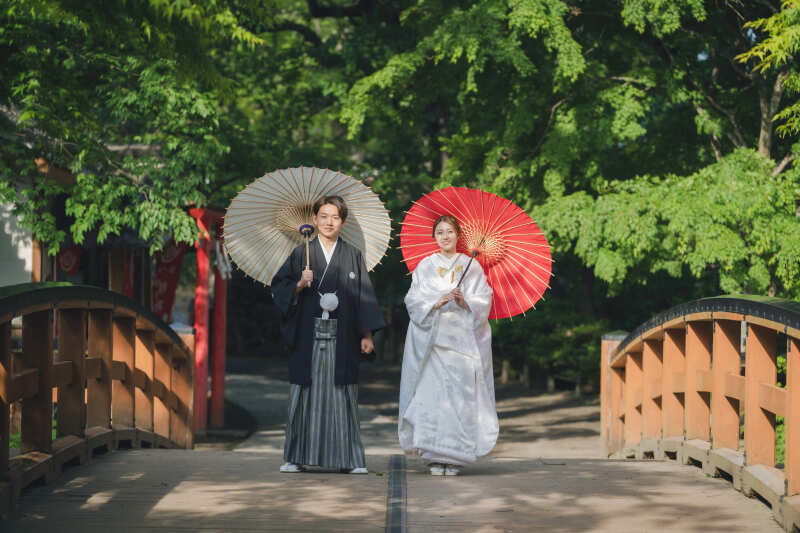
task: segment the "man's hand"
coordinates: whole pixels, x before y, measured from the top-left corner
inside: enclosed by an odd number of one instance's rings
[[[374,349],[374,345],[371,332],[368,332],[361,340],[361,352],[365,354],[370,354]]]
[[[313,271],[310,269],[305,269],[302,273],[299,281],[297,282],[295,292],[298,293],[307,287],[310,287],[313,280]]]

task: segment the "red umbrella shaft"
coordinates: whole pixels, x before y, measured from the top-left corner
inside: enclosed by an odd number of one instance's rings
[[[457,289],[461,284],[472,262],[479,252],[475,249],[472,253],[470,260],[468,263],[457,284]]]
[[[460,287],[461,283],[466,275],[467,272],[472,262],[479,252],[480,247],[483,246],[486,239],[486,235],[484,235],[478,245],[472,250],[470,260],[467,265],[457,285],[457,288]]]

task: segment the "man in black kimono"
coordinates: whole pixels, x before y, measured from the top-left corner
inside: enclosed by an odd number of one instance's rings
[[[367,473],[363,448],[360,437],[357,403],[360,358],[362,353],[369,354],[374,348],[372,337],[374,331],[385,328],[361,251],[341,239],[339,233],[347,217],[347,206],[339,196],[326,196],[317,201],[313,207],[313,219],[319,235],[309,245],[310,269],[306,269],[306,249],[304,244],[295,248],[273,279],[271,285],[274,300],[283,313],[282,331],[291,352],[289,375],[291,383],[284,455],[285,462],[280,472],[300,472],[308,465],[333,468],[352,473]],[[324,316],[321,301],[324,294],[327,302],[339,300],[334,310],[326,303],[330,316]]]

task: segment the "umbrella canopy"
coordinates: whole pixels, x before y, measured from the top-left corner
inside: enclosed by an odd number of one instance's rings
[[[440,250],[432,235],[433,224],[440,215],[451,214],[457,219],[462,230],[457,247],[458,251],[469,255],[477,250],[476,259],[484,269],[494,294],[489,318],[504,318],[523,313],[534,306],[549,286],[552,262],[549,244],[536,224],[527,213],[510,201],[488,192],[460,187],[450,187],[429,193],[414,203],[403,221],[400,236],[402,253],[409,271],[413,271],[421,260]]]
[[[257,179],[239,192],[228,207],[224,220],[224,236],[226,250],[236,265],[248,275],[260,282],[269,284],[277,271],[295,247],[305,240],[299,228],[312,224],[312,208],[315,201],[324,196],[337,195],[343,198],[348,208],[348,215],[340,234],[344,240],[362,250],[368,270],[377,265],[387,249],[391,231],[391,221],[388,213],[377,194],[359,180],[336,171],[311,167],[299,167],[274,171]]]

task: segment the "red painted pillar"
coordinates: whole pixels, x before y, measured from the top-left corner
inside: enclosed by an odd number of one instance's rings
[[[195,244],[197,256],[197,268],[195,300],[195,368],[194,407],[194,431],[205,431],[207,424],[208,358],[209,348],[208,344],[209,336],[209,255],[211,243],[209,232],[208,216],[203,210],[193,209],[192,214],[196,219],[201,236]]]
[[[211,427],[224,427],[225,366],[226,350],[226,320],[227,280],[223,278],[218,268],[214,268],[215,281],[214,290],[214,299],[215,303],[213,325],[214,330],[213,339],[213,355],[212,359],[213,365],[211,383],[211,395],[209,421]]]

